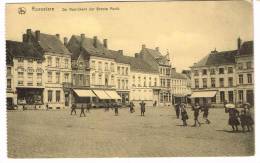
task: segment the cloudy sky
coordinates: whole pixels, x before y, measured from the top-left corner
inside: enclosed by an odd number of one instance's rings
[[[123,49],[125,54],[132,56],[141,49],[141,45],[145,43],[148,48],[160,47],[160,51],[164,54],[169,51],[173,66],[179,71],[188,68],[215,48],[219,51],[226,50],[231,50],[236,48],[236,41],[239,35],[244,41],[253,39],[253,28],[252,5],[245,1],[236,2],[234,1],[222,1],[218,2],[210,1],[205,2],[146,2],[116,3],[112,2],[102,3],[75,3],[59,4],[55,3],[29,4],[8,4],[6,7],[6,39],[21,41],[23,33],[29,28],[33,30],[39,30],[44,33],[54,34],[58,33],[63,37],[69,37],[73,34],[85,33],[87,37],[97,36],[101,39],[107,38],[109,48],[116,50]],[[62,8],[94,8],[98,7],[102,8],[117,7],[121,10],[96,11],[62,11]],[[54,12],[38,11],[32,11],[32,6],[39,7],[54,7]],[[19,7],[25,7],[27,12],[20,16],[17,11]]]

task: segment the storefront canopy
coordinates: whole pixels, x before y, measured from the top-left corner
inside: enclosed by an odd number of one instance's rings
[[[96,95],[91,91],[93,90],[89,90],[77,89],[73,89],[74,92],[80,97],[96,97]]]
[[[197,91],[199,92],[194,92],[192,93],[190,98],[210,98],[215,96],[217,92],[218,91]]]
[[[104,91],[107,92],[105,93],[111,97],[111,99],[121,99],[121,98],[117,93],[116,91],[106,91],[108,90]]]
[[[108,95],[106,94],[104,90],[93,90],[96,95],[99,99],[113,99]]]

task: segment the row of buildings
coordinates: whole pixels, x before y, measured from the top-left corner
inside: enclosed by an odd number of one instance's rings
[[[241,39],[238,37],[237,44],[237,49],[232,50],[228,51],[223,51],[219,52],[216,50],[213,51],[205,57],[191,67],[191,84],[192,92],[191,98],[193,102],[203,103],[207,101],[215,105],[222,104],[225,102],[223,101],[231,102],[236,104],[249,103],[252,105],[254,104],[254,64],[253,45],[253,41],[246,41],[242,43]]]
[[[101,41],[95,36],[92,38],[86,37],[85,34],[78,35],[74,35],[69,39],[65,37],[63,42],[59,34],[53,35],[42,33],[38,30],[34,31],[28,28],[22,38],[22,42],[7,40],[6,43],[7,85],[7,104],[21,106],[26,104],[29,107],[45,108],[47,103],[50,109],[58,109],[69,108],[72,103],[85,103],[92,101],[94,105],[99,105],[105,102],[119,100],[122,104],[127,104],[131,101],[138,104],[142,99],[149,105],[170,105],[179,101],[187,101],[186,96],[191,93],[190,75],[185,73],[181,74],[176,72],[172,66],[169,57],[169,53],[162,55],[159,50],[159,48],[151,49],[143,45],[139,53],[136,53],[134,57],[126,56],[122,50],[112,50],[108,48],[108,39]]]

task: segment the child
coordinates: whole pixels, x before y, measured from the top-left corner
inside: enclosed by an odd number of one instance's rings
[[[183,126],[187,126],[187,124],[186,120],[188,119],[188,115],[186,110],[184,106],[182,106],[181,111],[181,115],[183,123]]]

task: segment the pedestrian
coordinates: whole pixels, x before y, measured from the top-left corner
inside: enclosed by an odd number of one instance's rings
[[[232,125],[232,130],[234,131],[238,131],[238,125],[240,125],[240,123],[238,119],[239,115],[239,111],[236,109],[234,104],[226,104],[225,107],[226,108],[225,111],[227,113],[229,113],[229,118],[228,123],[231,127]]]
[[[118,112],[119,106],[116,102],[114,105],[115,116],[118,116]]]
[[[134,107],[134,105],[132,101],[131,101],[129,106],[130,108],[130,113],[131,113],[135,112]]]
[[[83,104],[81,105],[81,109],[80,118],[83,113],[84,117],[86,117],[84,110],[85,110]]]
[[[180,102],[178,102],[175,106],[175,110],[177,118],[178,119],[179,119],[180,111]]]
[[[140,104],[141,112],[141,116],[144,116],[145,110],[145,104],[143,100],[142,101]]]
[[[195,106],[192,107],[192,109],[194,112],[194,125],[191,127],[193,127],[197,126],[197,122],[200,128],[201,124],[198,119],[199,115],[199,111],[201,110],[201,106],[197,103],[196,102]]]
[[[153,104],[153,107],[156,107],[157,105],[157,101],[155,100]]]
[[[205,119],[206,123],[209,124],[210,124],[210,122],[208,118],[209,110],[209,106],[206,102],[203,107],[203,111],[202,109],[203,113],[203,119]]]
[[[105,112],[108,111],[109,111],[109,104],[108,100],[105,104]]]
[[[253,131],[253,126],[254,122],[250,111],[250,105],[246,104],[248,105],[244,105],[245,118],[245,122],[247,127],[247,131],[250,132],[252,129]]]
[[[73,115],[76,115],[76,104],[72,104],[71,109],[71,116],[74,111],[75,114]]]
[[[246,117],[245,110],[241,110],[241,112],[239,116],[242,129],[243,132],[245,132],[246,121]],[[249,131],[249,127],[247,125],[247,127]]]
[[[48,111],[49,110],[48,103],[46,103],[46,111]]]
[[[182,105],[181,108],[181,118],[183,122],[183,126],[187,126],[187,122],[186,121],[188,120],[188,116],[187,112],[185,108],[185,105]]]
[[[90,101],[87,105],[87,112],[89,113],[92,106],[92,103]]]

